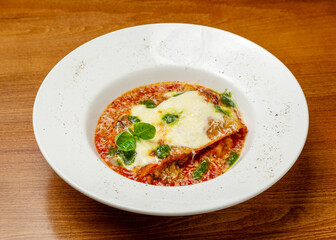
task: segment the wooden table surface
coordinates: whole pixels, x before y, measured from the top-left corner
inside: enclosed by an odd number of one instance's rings
[[[306,239],[336,239],[336,61],[336,4],[335,0],[325,1],[236,1],[172,1],[80,1],[0,1],[0,201],[0,239]],[[160,22],[178,22],[199,24],[223,29],[240,35],[262,46],[279,58],[294,74],[302,87],[308,102],[310,114],[310,127],[307,141],[302,153],[293,167],[283,178],[267,191],[248,201],[230,208],[211,213],[185,217],[155,217],[129,213],[103,205],[83,195],[71,187],[55,174],[44,159],[35,141],[32,125],[32,112],[35,96],[42,81],[55,64],[76,47],[100,35],[123,28],[137,25]]]

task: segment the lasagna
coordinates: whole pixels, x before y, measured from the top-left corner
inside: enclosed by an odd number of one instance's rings
[[[247,129],[243,122],[242,117],[230,92],[219,93],[206,87],[197,84],[178,82],[166,82],[143,86],[132,90],[125,93],[109,104],[98,120],[95,133],[95,143],[97,151],[102,159],[111,169],[132,180],[155,185],[168,186],[176,186],[189,185],[202,182],[219,176],[229,169],[239,157],[244,145]]]

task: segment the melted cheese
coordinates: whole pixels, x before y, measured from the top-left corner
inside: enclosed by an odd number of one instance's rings
[[[155,108],[147,108],[143,105],[136,105],[131,110],[131,115],[139,117],[142,122],[150,123],[156,127],[156,134],[154,138],[150,140],[145,140],[137,141],[135,150],[137,153],[134,163],[131,165],[125,167],[131,171],[134,167],[140,168],[151,163],[157,163],[161,161],[156,156],[152,156],[149,154],[159,146],[159,139],[170,146],[185,147],[196,149],[206,145],[210,142],[210,140],[206,133],[209,127],[209,120],[223,121],[223,114],[216,111],[213,104],[205,101],[204,97],[200,95],[197,91],[189,91],[175,97],[172,97],[164,101]],[[165,123],[161,118],[168,113],[179,115],[179,119],[175,122],[170,124]]]

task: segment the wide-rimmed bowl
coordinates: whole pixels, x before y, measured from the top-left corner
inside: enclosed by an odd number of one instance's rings
[[[229,207],[249,199],[264,191],[280,179],[291,167],[299,156],[306,140],[308,128],[308,109],[304,95],[294,76],[278,59],[261,47],[241,37],[225,31],[204,26],[185,24],[151,24],[123,29],[99,37],[79,47],[64,58],[52,69],[43,82],[36,97],[33,114],[33,125],[37,142],[45,158],[58,175],[80,192],[100,202],[117,208],[139,213],[155,215],[187,215],[207,212]],[[239,106],[249,131],[244,149],[238,162],[227,172],[218,178],[199,184],[180,187],[165,187],[148,185],[130,180],[109,169],[100,159],[94,147],[94,131],[99,116],[110,102],[123,93],[136,87],[151,83],[165,81],[180,81],[195,82],[219,91],[230,90]]]

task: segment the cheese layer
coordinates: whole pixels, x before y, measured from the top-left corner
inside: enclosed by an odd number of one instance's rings
[[[182,147],[187,147],[197,149],[208,144],[211,141],[206,133],[209,127],[209,120],[224,121],[223,114],[216,111],[213,104],[206,101],[204,97],[200,95],[197,91],[189,91],[175,97],[172,97],[164,101],[155,108],[148,108],[144,105],[136,105],[131,110],[131,115],[136,116],[143,122],[150,123],[156,127],[156,134],[154,138],[150,140],[145,140],[137,141],[135,150],[137,153],[134,163],[131,165],[125,167],[130,170],[136,167],[142,167],[152,163],[157,163],[161,160],[154,156],[150,156],[149,153],[156,149],[159,146],[158,141],[160,140],[171,146]],[[168,124],[161,118],[166,114],[174,114],[179,116],[178,120],[172,123]]]

